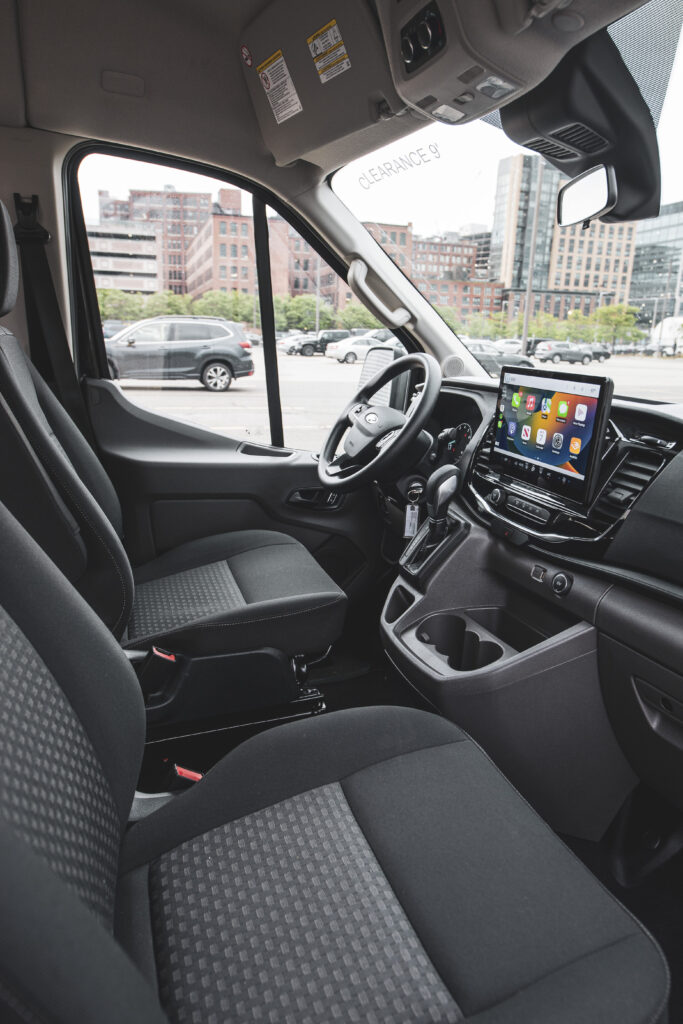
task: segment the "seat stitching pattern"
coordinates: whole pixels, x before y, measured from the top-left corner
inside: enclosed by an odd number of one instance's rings
[[[223,560],[186,570],[143,583],[137,587],[134,605],[128,626],[129,637],[164,634],[183,627],[208,616],[245,607],[246,601],[231,571],[227,561]]]
[[[179,632],[186,628],[198,629],[206,629],[248,625],[263,622],[270,622],[287,618],[298,615],[307,614],[327,608],[346,600],[343,595],[328,602],[321,603],[291,612],[251,619],[240,619],[211,623],[189,623],[172,631]],[[158,636],[167,634],[153,633],[143,637],[135,637],[131,641],[129,637],[128,643],[134,642],[139,643],[148,641]]]
[[[330,783],[221,826],[175,848],[152,865],[151,880],[153,923],[162,1002],[172,1020],[198,1024],[207,1020],[276,1020],[282,1024],[333,1020],[344,1024],[361,1020],[381,1024],[403,1020],[455,1024],[463,1020],[462,1012],[437,974],[354,817],[339,783]]]

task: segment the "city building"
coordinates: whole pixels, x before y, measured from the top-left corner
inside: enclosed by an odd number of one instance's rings
[[[499,164],[490,247],[489,273],[492,278],[503,281],[507,289],[526,288],[528,282],[534,215],[537,199],[539,164],[542,169],[532,287],[537,291],[547,290],[553,234],[556,218],[556,203],[561,177],[560,172],[545,162],[541,157],[528,154],[518,154],[501,160]]]
[[[460,238],[462,242],[476,245],[475,274],[478,277],[488,278],[490,274],[491,236],[491,231],[484,229],[474,231],[469,230],[472,226],[467,225],[465,230],[461,231]]]
[[[250,295],[256,294],[257,282],[253,222],[252,213],[242,213],[242,191],[236,188],[219,189],[217,201],[213,202],[189,243],[185,253],[185,290],[194,300],[209,291],[228,291],[237,290]]]
[[[369,222],[364,222],[364,226],[399,267],[410,277],[413,271],[413,249],[414,245],[412,223],[402,224],[392,224]]]
[[[678,316],[683,309],[683,201],[662,206],[659,217],[641,221],[636,224],[635,253],[629,295],[629,302],[640,309],[639,319],[643,325],[655,325],[667,316]]]
[[[96,289],[111,289],[148,294],[163,290],[161,251],[161,239],[156,225],[133,225],[128,221],[109,220],[104,223],[86,226],[87,235]]]
[[[556,226],[553,237],[547,283],[548,289],[559,290],[592,291],[597,293],[599,304],[613,304],[628,302],[635,249],[636,223],[617,224],[594,220],[586,230],[581,223],[563,227]]]
[[[598,307],[601,298],[597,292],[588,290],[580,290],[542,289],[534,292],[530,315],[533,316],[541,312],[549,314],[559,319],[565,319],[570,312],[578,311],[588,316]],[[526,301],[526,287],[515,289],[504,289],[502,294],[503,308],[510,320],[523,313]]]
[[[100,222],[128,220],[147,224],[152,223],[158,226],[161,246],[161,269],[163,289],[182,295],[187,291],[186,282],[185,254],[201,225],[209,215],[211,207],[211,197],[210,193],[177,192],[170,184],[162,190],[130,190],[126,200],[112,198],[107,191],[99,191]],[[227,190],[239,194],[239,190],[234,190]]]
[[[458,319],[465,323],[474,315],[487,316],[501,311],[503,307],[504,290],[502,282],[485,281],[481,279],[467,280],[433,280],[417,279],[415,283],[431,304],[451,308]]]
[[[476,243],[462,242],[455,232],[442,236],[423,237],[414,236],[413,242],[412,279],[416,282],[421,280],[434,281],[467,281],[475,276],[477,253]]]

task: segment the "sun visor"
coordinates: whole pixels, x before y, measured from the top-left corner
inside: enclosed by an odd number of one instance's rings
[[[275,0],[243,31],[240,52],[244,72],[264,140],[279,166],[301,159],[316,161],[316,153],[346,137],[351,141],[370,126],[401,112],[404,106],[394,88],[379,27],[365,0],[324,0],[314,3],[309,0]]]

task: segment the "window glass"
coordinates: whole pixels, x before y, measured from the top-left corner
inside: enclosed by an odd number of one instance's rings
[[[594,373],[610,372],[618,394],[680,403],[683,392],[683,177],[681,173],[681,96],[683,92],[683,46],[680,39],[670,39],[677,52],[657,128],[662,176],[660,216],[621,224],[596,220],[584,231],[581,224],[559,227],[556,216],[557,193],[568,178],[540,156],[515,144],[497,127],[480,121],[460,126],[432,124],[346,165],[333,177],[334,190],[472,353],[487,352],[489,359],[480,361],[483,370],[496,377],[511,356],[518,365],[534,365],[576,357],[578,348]],[[511,352],[504,358],[498,342],[514,339],[525,343],[527,352]],[[491,340],[497,348],[474,348],[481,338]],[[536,353],[538,343],[553,345]],[[453,351],[459,351],[459,341],[453,336]]]
[[[273,211],[269,211],[270,254],[277,338],[278,364],[285,445],[318,451],[342,409],[358,389],[361,370],[369,347],[356,344],[361,335],[351,336],[351,330],[379,333],[372,341],[404,352],[400,344],[352,294],[347,284],[301,237],[288,223]]]
[[[80,164],[78,178],[110,372],[126,398],[144,408],[240,439],[271,443],[260,330],[251,194],[218,180],[157,164],[93,153]],[[230,280],[225,261],[227,235],[240,235],[242,275],[237,283]]]

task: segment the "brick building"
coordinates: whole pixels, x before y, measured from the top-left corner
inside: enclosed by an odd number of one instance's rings
[[[185,255],[200,227],[208,218],[211,207],[211,197],[210,193],[178,192],[170,184],[162,190],[130,190],[126,200],[112,198],[107,191],[99,191],[100,222],[114,221],[133,221],[137,223],[153,224],[157,227],[160,240],[160,266],[162,289],[183,295],[187,290],[186,279]]]
[[[196,299],[208,291],[240,291],[246,294],[256,294],[257,282],[253,223],[252,213],[242,213],[242,190],[235,188],[224,188],[219,190],[217,200],[211,206],[185,252],[185,283],[187,294]]]

